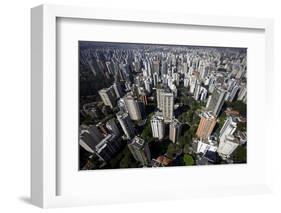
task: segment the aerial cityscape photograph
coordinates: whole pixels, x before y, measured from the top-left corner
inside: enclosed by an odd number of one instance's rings
[[[213,165],[226,164],[238,164],[247,163],[247,49],[238,47],[219,47],[158,44],[126,43],[85,41],[78,41],[79,65],[79,170],[91,170],[160,167]]]

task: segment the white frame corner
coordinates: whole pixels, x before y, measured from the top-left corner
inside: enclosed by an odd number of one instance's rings
[[[66,6],[42,5],[31,9],[31,55],[32,61],[31,66],[32,80],[31,95],[32,99],[31,106],[31,140],[31,199],[32,203],[43,208],[48,207],[68,206],[90,204],[95,202],[89,198],[74,199],[62,196],[56,196],[56,20],[58,17],[109,20],[145,22],[168,24],[196,25],[207,26],[237,28],[249,28],[265,30],[266,36],[266,68],[268,76],[273,75],[273,21],[269,19],[246,18],[236,17],[223,17],[196,15],[155,13],[143,11],[122,11],[106,9],[106,10],[99,8],[89,8]],[[267,78],[267,91],[271,91],[274,87]],[[272,96],[268,96],[268,106],[272,106],[273,101]],[[270,188],[270,181],[269,179],[268,188],[264,190],[266,191]]]

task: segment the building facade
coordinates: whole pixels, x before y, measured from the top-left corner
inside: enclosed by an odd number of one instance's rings
[[[128,147],[129,149],[136,161],[140,162],[144,167],[149,166],[151,162],[151,155],[149,147],[147,142],[143,141],[145,140],[139,137],[140,136],[135,136],[128,145]]]
[[[171,122],[174,116],[174,97],[173,93],[164,93],[163,96],[163,113],[164,121],[168,123]]]
[[[135,134],[135,130],[132,122],[128,114],[129,113],[118,112],[116,115],[119,122],[121,126],[123,131],[127,137],[127,138],[132,139]]]
[[[211,114],[213,113],[207,112],[202,112],[200,115],[201,119],[196,133],[196,136],[201,139],[207,139],[211,134],[216,124],[216,117]]]
[[[223,139],[225,140],[221,140],[219,144],[218,149],[217,151],[220,156],[224,159],[226,159],[230,157],[230,156],[240,144],[239,140],[232,135],[228,135]]]
[[[226,90],[219,88],[215,88],[213,93],[210,98],[206,107],[207,112],[208,111],[210,111],[216,116],[218,116],[224,103],[225,96],[226,94]]]
[[[223,126],[220,131],[220,141],[222,141],[226,139],[224,138],[228,135],[233,135],[233,134],[235,131],[237,127],[237,123],[235,122],[234,122],[233,118],[229,116],[225,122]]]
[[[105,106],[108,106],[112,108],[116,105],[116,97],[117,99],[114,89],[112,85],[111,87],[99,90],[99,94]]]
[[[178,142],[179,138],[181,133],[182,125],[177,119],[172,119],[174,120],[170,123],[169,130],[169,139],[174,143]]]
[[[165,134],[165,126],[164,119],[161,113],[157,113],[159,114],[155,114],[152,118],[151,121],[152,135],[154,138],[158,138],[160,140],[164,138]]]
[[[165,90],[161,88],[157,88],[156,90],[157,100],[157,108],[162,111],[163,109],[163,95],[165,91]]]
[[[118,137],[119,135],[120,137],[120,131],[116,121],[117,120],[113,118],[109,120],[106,122],[106,128],[112,132],[112,133]]]
[[[131,119],[131,120],[135,121],[139,121],[144,119],[144,107],[142,102],[135,99],[132,95],[128,94],[124,97],[125,104]]]

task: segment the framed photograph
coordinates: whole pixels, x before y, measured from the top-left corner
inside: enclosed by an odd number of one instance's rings
[[[153,200],[181,199],[190,197],[239,195],[271,192],[271,181],[272,177],[270,151],[271,138],[269,126],[263,123],[271,123],[270,109],[273,103],[271,94],[273,71],[273,22],[269,19],[206,16],[200,15],[153,13],[145,11],[123,11],[108,9],[43,5],[31,9],[32,73],[32,132],[31,193],[32,203],[41,207],[87,205],[103,203],[134,202]]]

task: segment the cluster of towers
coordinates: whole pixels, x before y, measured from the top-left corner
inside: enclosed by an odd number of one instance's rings
[[[114,153],[114,147],[110,141],[120,137],[128,141],[128,147],[135,159],[144,166],[150,166],[151,155],[148,144],[140,135],[138,129],[149,122],[151,126],[152,137],[161,140],[167,135],[171,143],[177,143],[181,134],[183,124],[178,120],[175,114],[175,105],[181,96],[180,89],[185,88],[195,101],[205,104],[204,110],[200,114],[200,120],[196,134],[199,152],[212,146],[223,157],[227,158],[240,143],[234,134],[237,124],[236,118],[228,117],[220,132],[219,140],[214,141],[210,138],[220,115],[224,103],[238,100],[245,103],[247,99],[246,74],[247,65],[246,60],[246,51],[241,49],[176,46],[154,45],[122,44],[111,44],[101,43],[89,48],[84,48],[80,53],[80,63],[94,76],[102,76],[105,82],[111,82],[110,85],[92,93],[98,93],[101,102],[115,113],[115,118],[107,121],[106,126],[112,136],[97,137],[101,135],[93,133],[94,126],[85,130],[81,130],[80,145],[90,152],[99,153],[99,149],[106,147]],[[156,103],[153,115],[147,121],[146,108],[150,101]],[[93,141],[92,143],[85,141]]]

